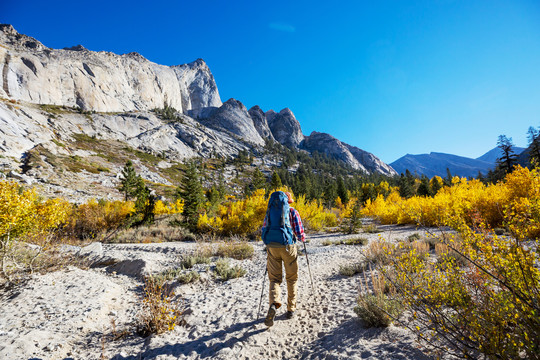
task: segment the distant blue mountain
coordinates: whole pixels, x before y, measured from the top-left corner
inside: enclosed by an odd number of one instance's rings
[[[485,175],[491,169],[495,168],[496,159],[501,156],[499,148],[495,148],[476,159],[449,154],[432,152],[429,154],[422,154],[416,155],[408,154],[390,164],[398,173],[404,173],[408,169],[412,174],[425,175],[430,178],[437,175],[443,177],[447,175],[447,167],[453,175],[464,177],[477,177],[480,171]],[[524,148],[514,148],[515,153],[518,154],[525,150]]]
[[[483,155],[477,158],[477,160],[479,160],[489,162],[495,164],[497,159],[501,157],[502,155],[500,148],[496,147],[495,148],[489,151]],[[515,147],[513,149],[515,154],[519,155],[527,148]]]

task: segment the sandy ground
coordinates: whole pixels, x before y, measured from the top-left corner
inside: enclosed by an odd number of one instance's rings
[[[105,265],[110,258],[124,261],[116,264],[83,270],[74,267],[43,275],[35,275],[25,283],[0,293],[0,359],[7,359],[207,359],[430,359],[419,348],[408,330],[394,325],[385,329],[366,328],[353,312],[359,287],[359,275],[348,277],[339,275],[339,265],[352,263],[361,259],[362,246],[339,245],[323,246],[322,242],[327,239],[336,240],[348,237],[340,234],[309,235],[308,254],[316,292],[312,292],[305,255],[300,257],[298,310],[294,319],[286,320],[284,308],[279,309],[274,326],[268,329],[262,322],[267,309],[268,279],[265,280],[263,308],[259,317],[257,313],[263,282],[265,255],[262,242],[254,243],[255,255],[252,259],[240,261],[232,260],[231,264],[239,264],[248,271],[244,277],[223,282],[210,277],[215,260],[211,265],[197,265],[195,269],[202,273],[203,281],[193,284],[177,285],[175,292],[185,300],[187,326],[177,326],[171,333],[143,338],[135,334],[133,325],[141,308],[142,284],[140,274],[157,272],[177,266],[182,255],[192,252],[197,247],[195,243],[132,244],[94,245]],[[352,235],[367,237],[371,241],[381,237],[392,240],[403,239],[416,232],[423,233],[413,227],[380,226],[384,233]],[[125,329],[131,333],[119,339],[113,339],[114,335]],[[285,281],[282,285],[283,301],[287,301]],[[87,252],[92,255],[92,248]]]

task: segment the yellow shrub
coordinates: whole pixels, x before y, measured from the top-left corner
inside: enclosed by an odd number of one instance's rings
[[[6,239],[9,237],[13,239],[23,235],[37,234],[45,232],[65,222],[71,207],[69,203],[60,199],[41,200],[33,188],[28,190],[20,191],[20,186],[14,182],[0,181],[0,239]]]
[[[156,201],[154,209],[154,214],[157,215],[169,215],[181,213],[183,210],[183,200],[179,199],[178,199],[173,203],[169,203],[167,204],[160,200]]]
[[[232,200],[220,205],[216,216],[212,217],[205,213],[199,216],[198,225],[199,230],[225,235],[244,235],[253,234],[261,229],[267,209],[267,204],[266,193],[264,189],[258,189],[250,196],[245,199],[236,201]],[[325,211],[322,205],[316,201],[307,202],[304,196],[299,196],[292,205],[299,212],[305,227],[312,230],[319,230],[328,226],[335,226],[337,223],[337,217],[333,212]],[[287,187],[281,187],[279,191],[287,191],[293,193]]]
[[[135,210],[134,202],[128,201],[97,201],[91,198],[87,203],[77,206],[71,214],[69,223],[66,232],[72,236],[79,238],[94,238],[103,232],[117,228],[125,222],[126,218],[132,214]]]
[[[36,189],[22,190],[18,184],[14,182],[0,181],[0,276],[4,276],[9,277],[9,271],[13,264],[13,259],[8,266],[8,257],[13,251],[13,245],[22,237],[28,238],[33,237],[40,238],[47,237],[51,230],[57,228],[67,220],[71,207],[69,203],[60,199],[50,199],[44,201],[37,196]]]
[[[477,180],[467,180],[463,178],[454,177],[452,181],[453,187],[443,187],[433,198],[416,196],[406,199],[401,198],[397,190],[393,190],[386,199],[380,195],[373,201],[367,200],[362,215],[375,217],[385,224],[418,224],[428,226],[452,226],[464,219],[469,225],[477,225],[481,223],[490,227],[500,226],[519,215],[523,218],[521,222],[525,221],[529,223],[530,229],[529,233],[538,235],[538,230],[540,194],[540,176],[537,170],[530,171],[529,169],[518,167],[515,171],[507,176],[506,181],[487,186]]]

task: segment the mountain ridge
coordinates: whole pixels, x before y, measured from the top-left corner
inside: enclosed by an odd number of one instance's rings
[[[94,121],[92,113],[101,113],[100,120],[107,122],[106,113],[146,112],[163,107],[174,108],[185,117],[190,117],[203,126],[220,132],[224,132],[239,140],[240,144],[229,155],[233,156],[247,146],[263,146],[266,139],[278,141],[282,145],[300,149],[305,139],[299,122],[288,107],[278,112],[253,108],[249,110],[238,100],[232,99],[222,103],[215,80],[207,64],[200,58],[188,64],[169,66],[154,63],[135,52],[119,55],[108,52],[96,52],[86,49],[83,45],[62,49],[50,49],[35,39],[19,33],[10,25],[2,24],[0,28],[0,45],[0,63],[5,64],[0,69],[3,82],[0,92],[0,97],[32,104],[44,104],[71,108],[90,113],[90,120]],[[394,174],[393,170],[372,154],[359,161],[369,161],[366,172],[379,172],[390,175]],[[193,143],[183,141],[189,138],[184,128],[179,134],[177,129],[161,131],[172,135],[177,130],[176,139],[193,148]],[[203,149],[187,150],[182,144],[179,158],[209,153]],[[356,168],[358,160],[353,156],[348,164]],[[176,140],[167,138],[166,143],[175,144]],[[18,116],[7,116],[13,123]],[[145,147],[151,150],[154,145],[146,143]],[[205,140],[197,145],[204,148]],[[211,152],[216,151],[217,142]],[[34,147],[40,139],[35,139]],[[161,151],[164,147],[156,145]]]
[[[476,159],[452,154],[436,152],[431,152],[428,154],[408,154],[398,159],[390,164],[398,173],[404,173],[407,169],[412,173],[416,173],[419,175],[424,175],[428,177],[439,176],[443,177],[447,175],[447,167],[453,175],[465,177],[477,177],[479,172],[485,175],[496,166],[495,160],[500,150],[496,147]],[[517,147],[515,153],[520,153],[526,149]]]

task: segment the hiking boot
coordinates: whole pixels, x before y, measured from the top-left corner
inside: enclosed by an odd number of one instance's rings
[[[294,318],[294,311],[287,311],[286,313],[286,317],[287,319],[291,319]]]
[[[264,323],[267,327],[269,327],[273,326],[274,322],[274,318],[276,313],[276,308],[275,304],[272,304],[269,309],[266,317]]]

